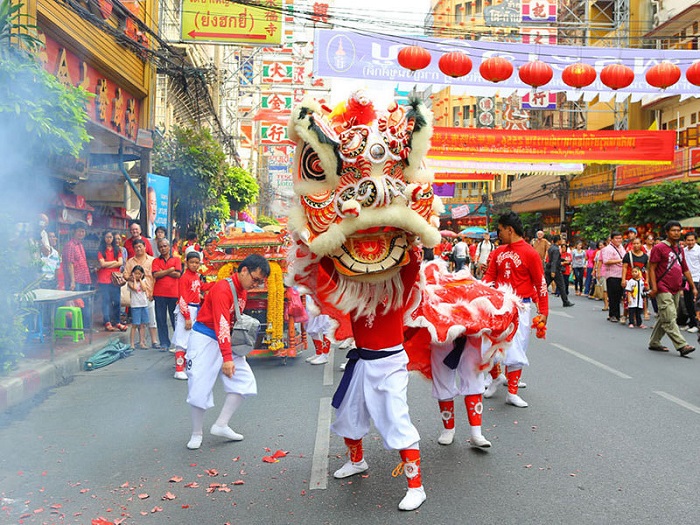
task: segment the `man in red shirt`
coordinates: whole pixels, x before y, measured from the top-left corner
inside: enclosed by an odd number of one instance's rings
[[[234,301],[230,283],[228,279],[217,281],[206,295],[189,338],[186,359],[186,371],[188,378],[188,392],[187,403],[191,405],[192,434],[186,447],[193,450],[201,447],[203,431],[203,421],[205,410],[214,406],[212,390],[217,377],[221,377],[226,395],[220,415],[210,430],[210,434],[238,442],[244,438],[228,426],[233,414],[245,398],[257,394],[256,380],[245,357],[233,354],[231,344],[231,327],[235,322]],[[246,257],[240,264],[237,271],[231,278],[236,290],[240,311],[244,311],[248,289],[263,287],[270,272],[269,262],[261,255],[253,254]]]
[[[92,281],[83,243],[83,239],[85,238],[87,225],[83,221],[79,221],[71,225],[72,237],[64,246],[62,260],[65,268],[66,288],[71,291],[83,291],[90,290],[92,286]],[[84,329],[92,329],[91,308],[86,304],[93,299],[91,298],[85,301],[86,305],[82,308],[83,322]]]
[[[678,327],[676,319],[678,307],[683,286],[684,275],[693,295],[696,300],[698,293],[686,262],[684,250],[679,246],[681,231],[681,224],[677,221],[668,221],[664,227],[667,238],[653,247],[649,259],[650,296],[657,299],[659,317],[652,332],[648,346],[649,350],[666,352],[670,350],[661,344],[661,338],[667,334],[672,341],[676,350],[684,357],[696,349],[692,346],[687,344]]]
[[[134,257],[135,253],[133,246],[133,240],[140,239],[144,241],[145,248],[146,250],[146,254],[152,257],[154,256],[153,249],[149,240],[142,237],[141,232],[141,227],[137,221],[132,221],[129,228],[131,235],[124,243],[124,247],[127,251],[127,258],[131,258]]]
[[[173,330],[175,326],[175,309],[177,305],[179,294],[178,280],[182,272],[182,263],[179,257],[172,257],[169,240],[162,238],[158,243],[159,257],[153,260],[152,267],[152,272],[155,282],[153,293],[155,304],[156,323],[161,350],[165,351],[170,348],[170,341],[167,320],[169,316]]]
[[[504,363],[506,367],[506,379],[498,375],[483,395],[488,398],[493,396],[498,386],[507,381],[508,387],[507,404],[523,408],[529,405],[518,394],[519,382],[523,367],[529,364],[526,354],[531,330],[531,305],[534,301],[546,325],[548,314],[548,292],[540,257],[536,250],[523,240],[524,230],[519,216],[512,211],[500,216],[498,220],[498,235],[502,244],[493,252],[491,261],[483,278],[483,282],[494,285],[507,284],[513,288],[517,296],[523,300],[524,308],[520,310],[518,331],[506,353]]]

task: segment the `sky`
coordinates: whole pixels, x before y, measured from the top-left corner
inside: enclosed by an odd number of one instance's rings
[[[430,0],[335,0],[333,9],[335,13],[347,15],[347,25],[386,34],[415,33],[415,29],[423,26],[425,17],[430,9]],[[385,107],[392,100],[396,83],[386,82],[371,82],[360,79],[355,80],[334,78],[332,82],[331,103],[334,105],[346,99],[354,90],[363,89],[368,91],[375,102],[375,107]]]

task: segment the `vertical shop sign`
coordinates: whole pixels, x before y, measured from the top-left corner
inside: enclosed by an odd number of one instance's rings
[[[162,227],[166,229],[166,235],[169,233],[168,222],[170,198],[170,181],[169,177],[148,173],[147,178],[147,197],[146,201],[147,207],[147,229],[148,237],[155,238],[155,228]]]

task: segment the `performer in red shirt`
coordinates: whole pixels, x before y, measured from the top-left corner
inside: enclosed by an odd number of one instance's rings
[[[155,314],[159,340],[162,352],[170,348],[170,341],[167,321],[169,316],[171,324],[175,329],[175,311],[179,295],[178,282],[182,272],[182,263],[180,259],[172,255],[169,241],[162,237],[158,242],[159,257],[153,260],[152,267],[152,272],[155,282],[153,293],[155,304]]]
[[[231,346],[231,330],[234,313],[233,296],[230,283],[228,279],[216,282],[205,298],[191,332],[186,357],[186,368],[188,380],[188,392],[187,403],[191,404],[192,434],[186,448],[198,449],[202,442],[204,410],[214,406],[212,390],[217,377],[221,376],[226,396],[220,415],[210,430],[210,434],[238,442],[244,438],[228,426],[230,419],[245,397],[257,395],[256,380],[246,358],[233,354]],[[231,280],[236,289],[240,311],[244,310],[247,297],[247,290],[263,286],[270,273],[269,263],[264,257],[252,253],[240,263],[236,274],[232,275]]]
[[[174,375],[175,379],[187,380],[187,376],[185,372],[185,355],[192,326],[196,320],[201,301],[201,280],[198,271],[200,264],[200,257],[198,252],[192,251],[186,256],[186,268],[178,281],[179,293],[178,305],[176,309],[176,320],[172,343],[175,347],[176,371]]]
[[[493,396],[498,386],[507,381],[509,392],[505,402],[520,408],[529,406],[518,394],[518,386],[523,367],[529,364],[526,354],[529,343],[531,324],[531,303],[535,302],[546,324],[548,313],[548,296],[547,287],[539,254],[523,240],[524,230],[519,216],[511,211],[500,216],[498,220],[498,234],[502,244],[493,254],[491,261],[483,278],[483,282],[496,285],[501,284],[509,284],[524,303],[524,307],[520,310],[518,331],[505,356],[506,378],[498,374],[484,393],[484,397],[489,398]]]

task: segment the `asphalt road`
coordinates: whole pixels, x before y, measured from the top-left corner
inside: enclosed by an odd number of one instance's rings
[[[546,342],[533,339],[529,354],[531,365],[522,376],[529,386],[520,393],[531,405],[526,410],[504,405],[505,391],[485,401],[484,434],[495,446],[488,452],[469,449],[464,404],[456,402],[458,431],[454,445],[445,447],[436,444],[441,425],[428,381],[412,376],[408,394],[412,417],[421,434],[423,474],[428,499],[418,511],[403,513],[395,509],[405,490],[405,479],[390,477],[399,453],[386,451],[375,431],[364,440],[368,474],[340,481],[328,476],[345,461],[343,439],[328,433],[330,398],[341,375],[342,351],[335,350],[334,365],[309,366],[302,356],[285,364],[275,359],[252,359],[260,395],[247,401],[232,420],[232,427],[246,436],[242,442],[231,443],[206,435],[200,451],[185,449],[190,431],[185,382],[172,380],[173,354],[147,350],[96,371],[79,374],[70,384],[56,389],[30,405],[19,407],[0,417],[0,524],[89,523],[98,517],[124,524],[424,524],[490,523],[511,524],[699,524],[698,492],[700,417],[699,351],[687,358],[647,351],[649,330],[633,330],[606,322],[601,303],[575,297],[576,307],[563,309],[555,298]],[[262,459],[278,450],[289,452],[273,464]],[[205,431],[218,414],[218,406],[206,414]],[[223,393],[217,386],[215,401],[220,403]]]

